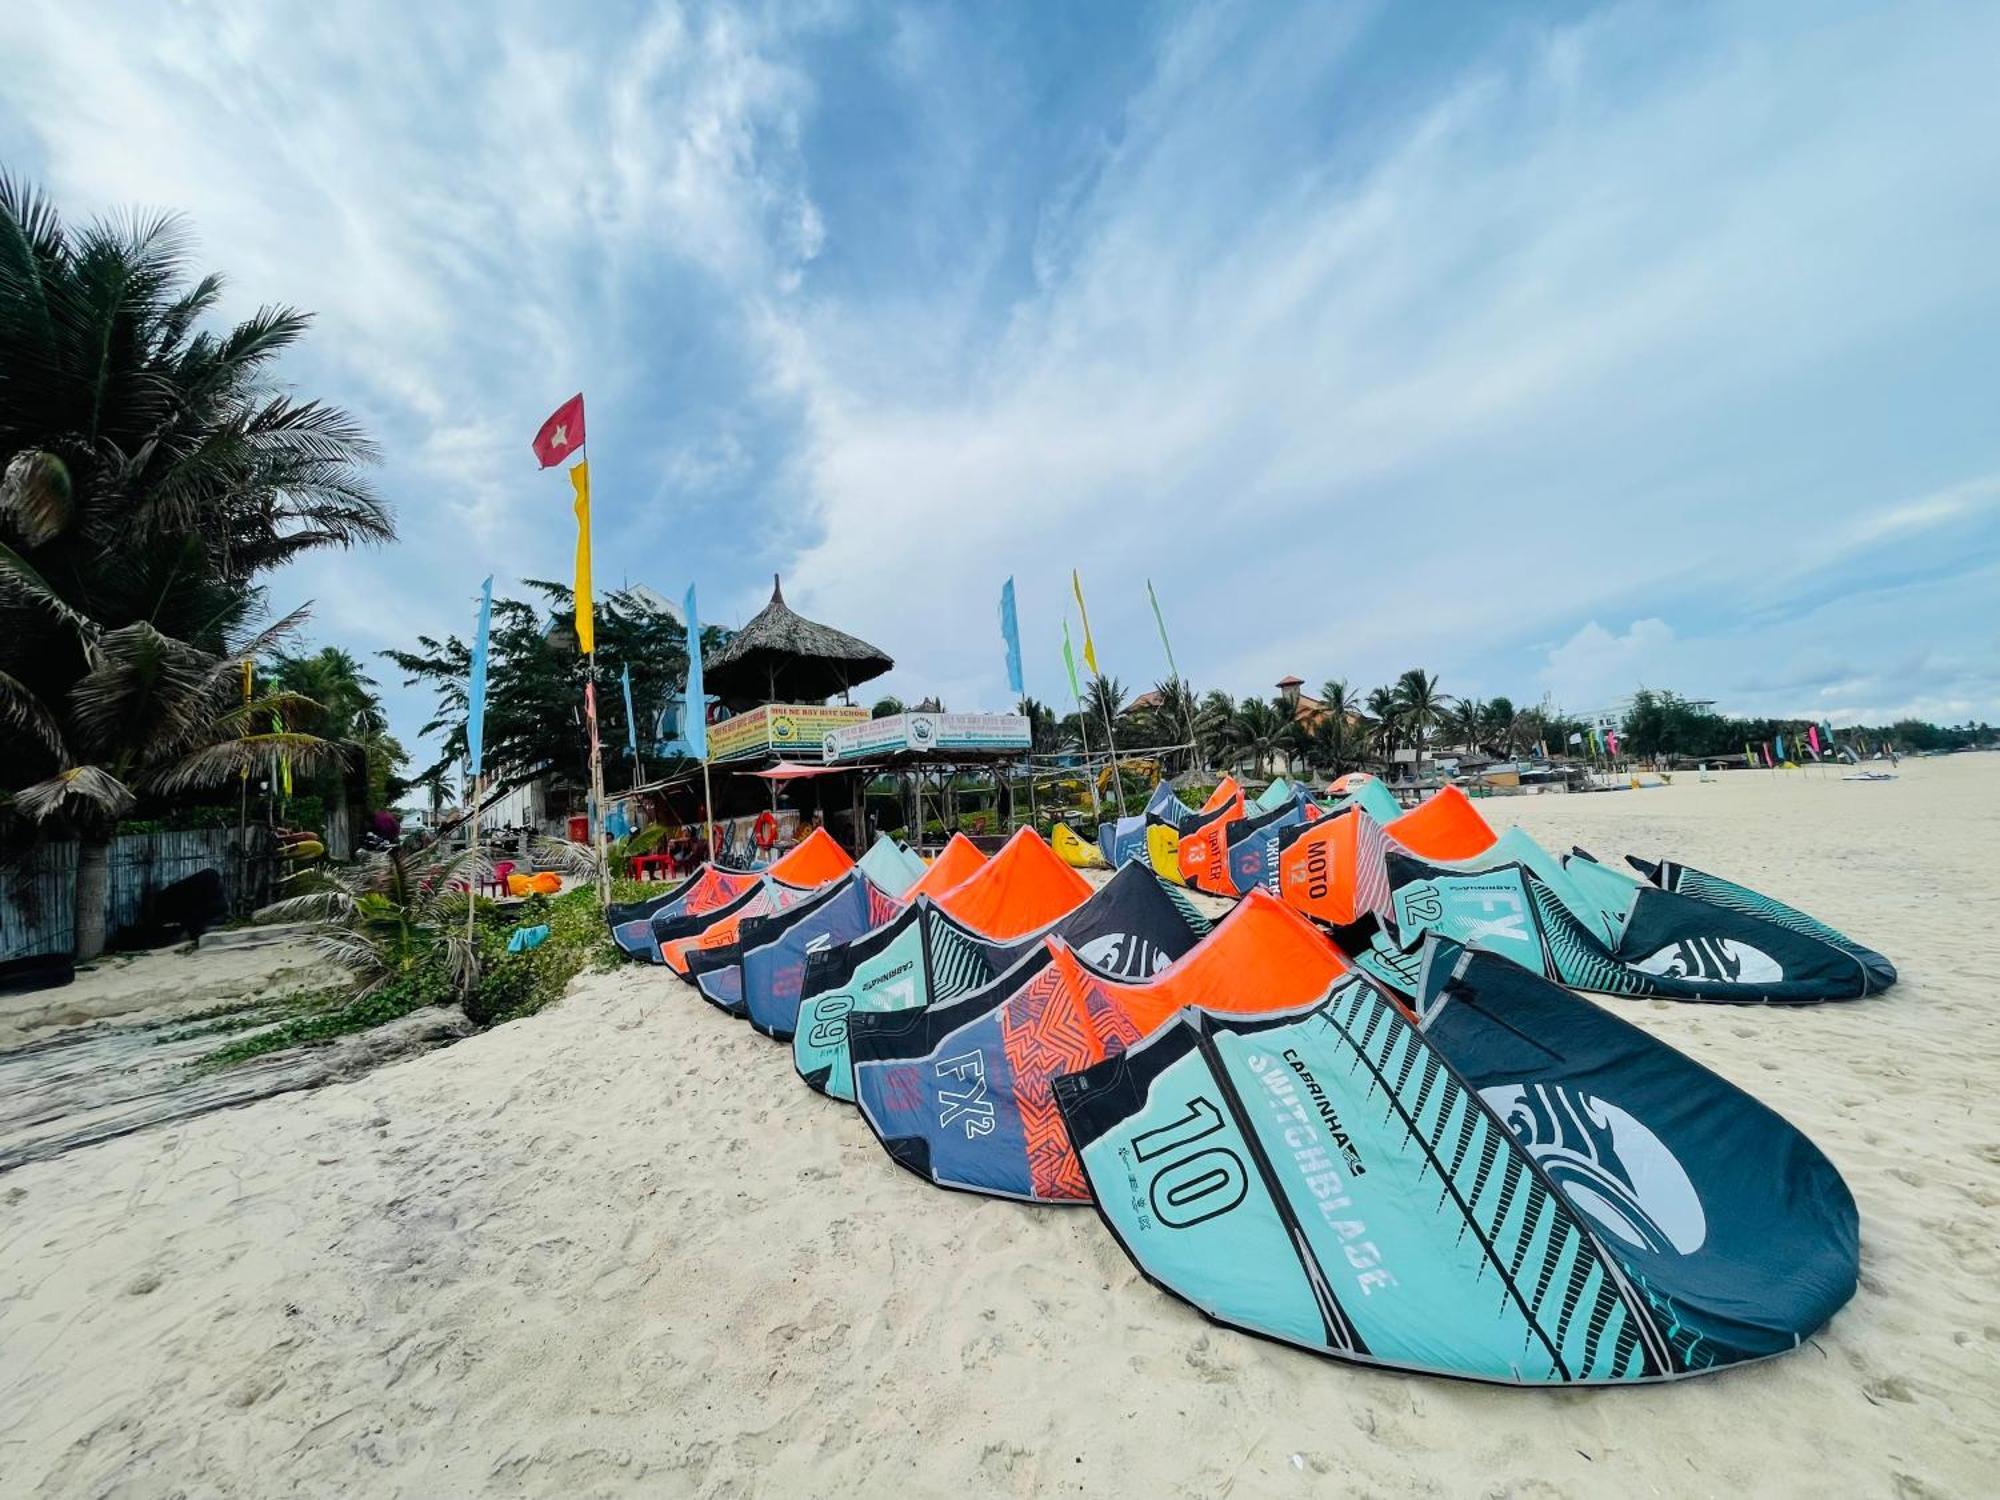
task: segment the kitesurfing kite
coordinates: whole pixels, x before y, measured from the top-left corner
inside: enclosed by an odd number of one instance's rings
[[[1262,1014],[1299,1009],[1317,1002],[1349,967],[1329,942],[1303,918],[1260,891],[1240,905],[1198,944],[1148,979],[1108,974],[1061,937],[1044,938],[995,981],[963,997],[917,1010],[857,1012],[847,1018],[855,1100],[891,1158],[937,1185],[1040,1202],[1080,1203],[1089,1196],[1079,1167],[1058,1122],[1049,1085],[1058,1074],[1080,1070],[1134,1044],[1189,1005],[1224,1013]],[[1141,869],[1128,866],[1126,908],[1137,917],[1141,898],[1155,907],[1148,920],[1164,926],[1178,911],[1167,889]]]
[[[710,911],[743,893],[761,878],[760,872],[733,870],[711,864],[659,897],[632,903],[616,903],[606,906],[606,917],[615,943],[627,956],[659,963],[657,944],[652,937],[651,918],[664,914],[668,919]]]
[[[1051,830],[1050,843],[1057,854],[1066,864],[1079,869],[1101,869],[1109,867],[1110,862],[1098,846],[1086,841],[1065,823],[1057,822]]]
[[[1652,878],[1637,880],[1579,853],[1559,861],[1518,828],[1497,836],[1462,794],[1450,789],[1384,826],[1358,808],[1280,834],[1278,891],[1289,904],[1330,925],[1362,968],[1407,994],[1414,984],[1418,948],[1426,932],[1500,954],[1565,985],[1609,994],[1732,1003],[1806,1003],[1863,997],[1895,982],[1895,969],[1885,958],[1793,909],[1729,882],[1672,864],[1636,866]]]
[[[744,917],[732,941],[686,950],[686,971],[704,997],[739,1018],[747,1017],[745,957],[753,948],[788,937],[796,944],[828,943],[857,935],[892,918],[903,906],[894,896],[922,878],[927,868],[919,857],[886,835],[881,835],[850,871],[802,900],[758,915]],[[838,891],[847,891],[853,900],[829,901]]]
[[[1260,1019],[1189,1010],[1131,1050],[1054,1081],[1053,1096],[1102,1218],[1145,1276],[1217,1321],[1355,1362],[1513,1384],[1614,1383],[1678,1378],[1784,1352],[1820,1328],[1852,1295],[1858,1276],[1858,1220],[1851,1195],[1830,1162],[1783,1118],[1673,1049],[1520,967],[1433,938],[1423,954],[1416,1020],[1360,975],[1346,977],[1310,1012]]]
[[[1138,815],[1100,821],[1098,832],[1099,847],[1110,866],[1117,867],[1145,853],[1148,826],[1156,821],[1177,828],[1197,815],[1196,810],[1186,806],[1167,783],[1163,781],[1156,786],[1145,807]]]
[[[886,925],[854,941],[810,957],[793,1038],[794,1066],[810,1087],[842,1100],[854,1099],[848,1021],[856,1012],[913,1011],[950,1001],[988,985],[1037,948],[1045,935],[1060,936],[1099,971],[1129,978],[1149,977],[1195,946],[1211,924],[1142,866],[1127,866],[1090,897],[1049,924],[1012,938],[997,938],[961,919],[952,905],[924,896]],[[1006,927],[1018,923],[1003,912]]]
[[[855,862],[824,829],[815,829],[807,838],[763,871],[756,882],[725,902],[703,911],[672,914],[671,905],[653,914],[649,921],[657,960],[686,978],[689,952],[719,948],[735,942],[742,921],[781,911],[803,899],[807,894],[852,869]]]

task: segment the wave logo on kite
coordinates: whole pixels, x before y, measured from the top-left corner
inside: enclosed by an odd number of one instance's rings
[[[1141,979],[1150,977],[1166,967],[1170,960],[1165,950],[1135,933],[1110,933],[1089,940],[1078,951],[1083,962],[1103,973],[1122,979]]]
[[[1782,965],[1770,955],[1738,939],[1694,936],[1673,941],[1645,958],[1634,961],[1633,968],[1655,976],[1680,979],[1745,983],[1780,982],[1784,977]]]
[[[1479,1092],[1572,1203],[1606,1231],[1630,1245],[1656,1253],[1693,1254],[1706,1240],[1706,1219],[1699,1194],[1681,1164],[1659,1137],[1630,1113],[1599,1098],[1549,1085],[1492,1085]]]

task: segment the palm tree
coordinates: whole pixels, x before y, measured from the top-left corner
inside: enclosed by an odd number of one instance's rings
[[[1199,755],[1202,705],[1182,678],[1173,678],[1156,684],[1153,690],[1156,697],[1145,732],[1148,740],[1157,744],[1190,746],[1189,751],[1170,751],[1164,757],[1169,775],[1185,769],[1188,762]]]
[[[1498,747],[1502,754],[1514,754],[1522,741],[1524,730],[1522,715],[1517,713],[1510,699],[1504,696],[1498,696],[1486,704],[1482,713],[1481,729],[1489,743]]]
[[[222,334],[195,330],[218,306],[223,281],[213,274],[191,282],[186,231],[176,218],[134,219],[68,231],[45,198],[0,174],[0,500],[0,572],[10,584],[11,608],[43,631],[80,617],[112,630],[138,620],[209,651],[258,604],[250,580],[310,549],[390,538],[391,520],[358,476],[375,451],[349,416],[334,407],[294,400],[272,381],[272,363],[301,337],[310,319],[289,308],[267,308]],[[40,675],[82,675],[84,653],[73,635]]]
[[[1128,695],[1120,680],[1100,675],[1091,678],[1085,692],[1083,703],[1084,710],[1091,718],[1093,724],[1115,723],[1127,713]]]
[[[1197,747],[1197,757],[1203,768],[1219,768],[1222,758],[1232,743],[1236,704],[1229,694],[1218,689],[1204,694],[1196,721],[1194,737]]]
[[[1232,727],[1231,744],[1240,756],[1248,756],[1257,775],[1263,776],[1272,754],[1284,753],[1297,742],[1297,726],[1287,713],[1265,700],[1252,698],[1244,701],[1237,710]]]
[[[310,655],[275,654],[270,669],[279,687],[313,703],[303,725],[336,746],[337,763],[325,782],[328,807],[328,852],[336,860],[346,860],[352,851],[353,829],[348,797],[349,770],[357,766],[366,767],[370,750],[386,741],[386,720],[375,683],[352,655],[332,646]]]
[[[310,922],[307,936],[317,950],[346,971],[354,998],[364,997],[394,978],[426,963],[437,962],[461,993],[470,989],[478,973],[477,951],[467,929],[466,904],[474,881],[471,850],[417,855],[396,849],[352,867],[315,866],[293,877],[298,889],[291,895],[256,912],[258,922]]]
[[[1481,735],[1487,724],[1485,706],[1477,698],[1464,697],[1457,700],[1442,716],[1442,726],[1453,744],[1469,751],[1477,751],[1480,747]]]
[[[0,697],[0,773],[33,817],[74,821],[79,831],[79,947],[100,945],[108,820],[137,793],[200,783],[166,777],[175,745],[215,746],[270,737],[223,732],[195,684],[216,660],[230,676],[247,622],[263,608],[255,577],[312,549],[389,538],[390,518],[358,477],[374,450],[344,411],[289,396],[274,381],[272,363],[304,333],[306,315],[276,306],[218,333],[198,328],[219,306],[221,278],[192,276],[180,220],[136,217],[67,229],[46,199],[0,173],[0,638],[9,643]],[[140,682],[184,717],[177,725],[115,725],[102,721],[106,703],[145,708],[119,685]]]
[[[1056,753],[1061,747],[1057,716],[1050,707],[1031,697],[1023,697],[1018,711],[1029,720],[1031,731],[1031,752],[1037,755]]]
[[[884,697],[876,701],[871,710],[871,718],[878,719],[894,716],[905,711],[905,705],[900,699],[892,695]]]
[[[95,636],[91,644],[91,666],[58,705],[33,696],[18,680],[0,673],[0,703],[60,769],[13,794],[14,809],[34,822],[61,819],[76,828],[79,840],[75,905],[75,958],[96,958],[105,945],[110,844],[117,820],[146,795],[169,798],[194,790],[220,787],[251,773],[272,773],[282,764],[310,771],[332,761],[335,751],[326,741],[283,727],[315,706],[289,692],[243,698],[241,665],[297,619],[293,618],[227,656],[212,655],[166,636],[143,621]]]
[[[1421,777],[1427,734],[1440,723],[1451,700],[1438,691],[1436,674],[1414,668],[1402,673],[1393,691],[1393,697],[1402,726],[1409,734],[1416,753],[1415,771]]]
[[[1361,762],[1364,737],[1355,721],[1358,711],[1346,680],[1330,679],[1322,685],[1320,697],[1324,709],[1312,728],[1310,751],[1314,764],[1336,777],[1357,767]]]
[[[1393,690],[1386,686],[1378,686],[1369,692],[1365,700],[1366,711],[1372,721],[1369,730],[1369,740],[1377,761],[1386,768],[1393,764],[1394,754],[1401,741],[1401,710]]]

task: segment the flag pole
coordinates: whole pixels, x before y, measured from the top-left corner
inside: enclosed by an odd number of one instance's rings
[[[1152,582],[1149,577],[1146,582],[1148,595],[1156,621],[1169,669],[1171,683],[1186,694],[1190,712],[1186,726],[1190,737],[1190,766],[1199,757],[1198,736],[1196,722],[1200,716],[1198,706],[1194,701],[1191,687],[1178,671],[1164,619]]]
[[[597,859],[597,885],[600,903],[608,906],[610,897],[607,846],[605,836],[605,803],[601,756],[601,740],[596,703],[597,669],[594,634],[594,585],[590,585],[590,599],[572,601],[580,609],[589,611],[591,619],[591,643],[587,654],[586,704],[589,718],[591,787],[594,804],[594,842]],[[580,518],[580,545],[586,559],[591,555],[591,506],[587,503]],[[588,463],[586,443],[577,445],[578,463]]]
[[[480,818],[482,810],[484,773],[483,746],[492,579],[490,575],[482,583],[481,599],[467,685],[466,769],[470,795],[467,878],[468,909],[467,920],[468,958],[476,958],[476,905],[479,883],[480,853]],[[474,980],[474,963],[467,964],[468,985]]]
[[[595,847],[598,864],[598,891],[601,904],[609,904],[608,850],[605,835],[605,798],[595,691],[597,676],[594,648],[588,655],[588,705],[590,713],[592,790],[595,806]]]
[[[1086,768],[1086,780],[1090,793],[1094,819],[1101,822],[1103,814],[1097,786],[1096,774],[1093,769],[1087,731],[1087,711],[1079,692],[1075,697],[1078,714],[1079,737],[1082,742]]]
[[[475,924],[479,861],[480,787],[483,777],[476,774],[472,777],[470,794],[469,853],[467,872],[468,911],[466,936],[469,949],[475,944]]]
[[[1097,661],[1079,574],[1074,568],[1072,574],[1072,587],[1077,602],[1084,635],[1084,653],[1085,661],[1100,688],[1106,680]],[[1106,694],[1100,704],[1107,732],[1107,748],[1114,779],[1114,789],[1120,816],[1126,816],[1122,790],[1122,774],[1119,768],[1109,700]]]
[[[717,853],[714,843],[714,825],[712,792],[710,780],[710,761],[705,752],[702,764],[702,769],[704,792],[704,811],[706,815],[706,827],[705,836],[709,863],[714,863]]]
[[[1122,773],[1119,767],[1108,695],[1100,695],[1100,707],[1104,715],[1109,756],[1114,779],[1114,789],[1120,817],[1126,816],[1122,790]],[[1097,681],[1101,683],[1105,680],[1101,673]]]
[[[1103,814],[1096,783],[1096,777],[1091,765],[1087,728],[1087,714],[1076,675],[1073,648],[1067,626],[1066,612],[1063,621],[1065,666],[1077,709],[1078,729],[1084,752],[1087,784],[1090,792],[1094,819],[1101,823]]]

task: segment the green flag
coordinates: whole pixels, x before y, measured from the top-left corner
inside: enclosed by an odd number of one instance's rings
[[[1147,590],[1169,666],[1171,679],[1178,680],[1178,672],[1172,654],[1171,647],[1163,617],[1152,583],[1147,579]]]
[[[1063,625],[1063,655],[1073,696],[1080,702],[1081,698],[1080,684],[1077,675],[1075,657],[1065,614]]]

